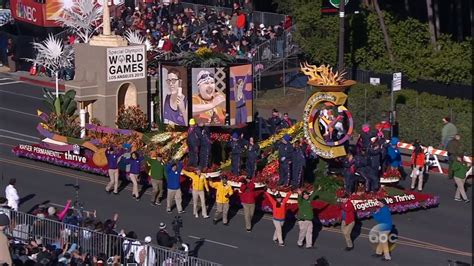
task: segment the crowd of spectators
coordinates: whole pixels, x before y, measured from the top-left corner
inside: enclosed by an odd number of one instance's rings
[[[125,263],[136,263],[141,262],[145,265],[153,265],[156,258],[153,248],[148,248],[152,240],[150,236],[145,237],[143,241],[139,241],[137,235],[133,230],[127,233],[123,230],[116,230],[118,214],[114,214],[112,218],[104,220],[98,218],[95,211],[91,212],[85,211],[79,212],[71,208],[71,201],[68,201],[65,207],[59,212],[56,207],[41,204],[29,213],[37,219],[13,219],[6,224],[10,224],[10,232],[8,236],[11,258],[13,265],[117,265]],[[167,233],[165,223],[160,223],[160,230],[157,235],[157,244],[167,247],[171,247],[177,242]],[[10,211],[5,198],[0,197],[0,216],[5,215],[9,217],[16,214]]]
[[[234,2],[231,13],[214,8],[202,7],[196,15],[193,9],[184,7],[179,0],[157,3],[152,0],[148,0],[134,8],[123,6],[118,10],[113,18],[112,27],[116,34],[123,35],[128,30],[137,31],[144,36],[149,44],[148,49],[155,52],[166,53],[172,52],[177,53],[185,51],[195,51],[200,47],[207,47],[217,52],[226,53],[240,59],[246,59],[251,60],[255,53],[255,48],[260,44],[268,40],[276,39],[276,54],[266,52],[265,59],[269,59],[273,56],[282,56],[284,52],[284,42],[282,38],[284,31],[292,26],[291,18],[287,17],[277,25],[267,25],[261,24],[255,25],[252,21],[253,8],[252,3],[248,0],[241,4]]]

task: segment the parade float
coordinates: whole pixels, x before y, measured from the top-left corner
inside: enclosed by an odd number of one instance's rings
[[[353,135],[353,119],[349,110],[343,106],[348,98],[344,91],[355,82],[344,80],[325,66],[318,67],[305,65],[301,69],[310,76],[309,84],[315,86],[319,91],[310,96],[305,107],[302,121],[273,135],[258,143],[262,153],[257,165],[257,172],[254,178],[259,205],[263,211],[271,211],[271,206],[263,195],[263,191],[284,196],[288,193],[292,193],[288,208],[293,214],[297,209],[296,199],[297,195],[292,187],[278,185],[278,154],[273,145],[288,133],[294,141],[304,139],[315,158],[309,164],[315,166],[310,174],[315,178],[303,183],[303,189],[318,194],[317,199],[312,204],[320,223],[324,225],[333,225],[340,222],[340,214],[339,199],[344,196],[343,181],[342,176],[328,173],[328,165],[346,154],[346,145]],[[38,132],[43,138],[43,142],[32,145],[18,145],[12,150],[15,155],[64,167],[107,176],[107,160],[104,152],[108,146],[115,146],[122,152],[137,151],[143,155],[161,153],[166,161],[179,160],[187,161],[187,132],[178,130],[176,126],[168,126],[164,132],[147,134],[127,129],[117,129],[89,123],[81,126],[78,121],[76,112],[77,104],[74,100],[75,93],[71,90],[57,98],[46,90],[44,94],[49,111],[38,111],[38,116],[41,120],[37,127]],[[359,184],[356,192],[350,197],[359,218],[368,218],[377,208],[379,199],[386,199],[392,212],[398,213],[437,206],[440,198],[429,194],[405,190],[389,184],[398,179],[398,174],[387,172],[381,177],[390,181],[376,193],[365,193],[363,185]],[[223,174],[227,176],[231,185],[237,189],[246,175],[245,171],[241,170],[241,175],[232,175],[229,170],[231,161],[226,158],[224,146],[231,139],[229,130],[211,133],[213,147],[224,155],[220,163],[215,161],[210,167],[204,170],[209,179],[219,179]],[[189,182],[183,177],[183,187],[189,188]],[[235,205],[240,203],[237,195],[231,200]],[[84,129],[86,133],[84,137],[79,137]],[[147,171],[144,167],[143,172],[145,176]]]
[[[231,185],[238,190],[246,174],[243,170],[237,175],[231,174],[229,170],[231,164],[225,146],[230,140],[232,131],[244,128],[246,124],[253,121],[253,70],[251,64],[232,64],[230,58],[217,55],[206,47],[195,53],[186,55],[180,63],[160,65],[160,85],[154,97],[146,88],[145,45],[126,41],[110,32],[108,8],[105,4],[103,15],[104,33],[91,39],[89,43],[74,46],[76,73],[74,80],[66,84],[66,93],[53,95],[45,89],[44,94],[47,110],[38,110],[39,123],[36,130],[43,137],[41,143],[30,145],[21,144],[11,149],[16,156],[100,175],[107,175],[106,149],[112,145],[120,154],[136,151],[142,156],[161,154],[165,162],[182,160],[187,165],[187,131],[189,118],[194,118],[198,123],[211,127],[212,163],[202,171],[212,180],[227,176]],[[311,156],[307,163],[303,189],[319,196],[312,203],[320,223],[324,225],[333,225],[340,222],[341,216],[339,200],[343,195],[343,180],[337,173],[329,173],[328,168],[346,154],[346,146],[353,136],[353,117],[345,105],[347,98],[345,92],[356,82],[344,79],[344,73],[334,73],[328,65],[314,66],[305,64],[300,68],[309,78],[308,84],[318,90],[307,101],[301,121],[281,130],[258,144],[261,151],[254,180],[257,188],[257,203],[263,211],[271,211],[271,205],[263,195],[264,191],[284,195],[292,193],[288,208],[293,214],[297,209],[295,189],[288,186],[279,186],[279,166],[278,153],[274,146],[287,134],[294,140],[300,140],[308,145]],[[359,185],[356,192],[350,197],[359,218],[368,218],[377,208],[377,201],[382,198],[386,199],[392,212],[403,212],[436,206],[439,200],[437,196],[405,190],[387,185],[375,193],[365,193],[363,186]],[[40,65],[55,59],[51,64],[70,61],[65,55],[61,42],[52,41],[54,57],[39,53],[34,62]],[[168,125],[160,132],[142,132],[154,121],[152,113],[158,113],[162,123]],[[394,183],[399,180],[397,173],[388,172],[382,178]],[[148,170],[143,164],[141,181],[146,183]],[[123,163],[120,167],[122,180],[126,180],[126,167]],[[183,189],[189,189],[189,179],[182,177]],[[235,205],[240,204],[237,192],[230,200]],[[97,64],[89,65],[92,57]],[[213,105],[212,109],[204,109],[209,104]]]

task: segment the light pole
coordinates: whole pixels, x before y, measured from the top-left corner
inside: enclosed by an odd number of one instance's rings
[[[55,84],[56,98],[59,98],[59,81],[58,72],[60,71],[56,70],[55,73]]]
[[[340,74],[343,70],[344,66],[344,45],[345,25],[345,0],[339,0],[339,39],[338,60],[338,70]]]

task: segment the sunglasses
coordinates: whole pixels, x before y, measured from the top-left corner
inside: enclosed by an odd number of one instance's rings
[[[212,78],[214,78],[214,74],[212,73],[207,73],[209,74],[204,74],[200,76],[199,80],[205,79],[209,77]]]
[[[175,83],[180,80],[178,79],[166,79],[167,82],[171,83]]]

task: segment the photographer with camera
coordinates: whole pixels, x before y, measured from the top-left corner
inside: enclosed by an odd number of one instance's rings
[[[170,236],[166,229],[166,224],[162,222],[161,222],[159,226],[159,230],[157,234],[156,235],[157,242],[159,246],[168,247],[168,248],[172,248],[176,241],[173,237]]]

